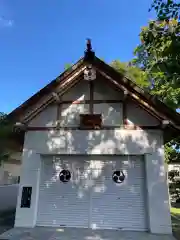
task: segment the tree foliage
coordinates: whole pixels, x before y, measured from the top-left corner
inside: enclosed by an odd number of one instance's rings
[[[178,21],[173,19],[168,22],[164,21],[161,22],[157,21],[151,21],[148,26],[143,28],[140,34],[141,43],[134,51],[136,58],[134,61],[135,65],[143,69],[147,74],[148,78],[151,83],[152,87],[151,93],[156,95],[164,102],[171,107],[175,109],[179,108],[180,104],[180,25]]]
[[[66,63],[64,67],[64,71],[65,70],[69,69],[72,65],[73,64],[67,63]]]
[[[172,170],[168,172],[169,186],[169,191],[171,195],[171,197],[175,202],[179,203],[180,201],[180,175],[179,171],[175,170]]]
[[[148,80],[151,86],[150,90],[151,94],[155,95],[161,100],[176,111],[180,106],[180,30],[179,13],[180,5],[177,1],[167,0],[154,0],[151,7],[156,11],[157,15],[157,19],[153,21],[149,22],[148,26],[142,28],[140,35],[140,40],[141,42],[134,52],[135,56],[133,63],[135,66],[140,68],[146,72]],[[175,161],[180,161],[180,137],[166,144],[165,149],[166,162]]]
[[[119,72],[127,77],[136,83],[136,84],[145,89],[148,88],[149,88],[150,85],[147,79],[147,75],[145,71],[143,71],[138,67],[134,66],[129,63],[122,62],[118,60],[115,60],[113,61],[109,64]]]
[[[178,1],[172,0],[153,0],[153,2],[151,6],[150,10],[153,9],[156,11],[157,15],[157,19],[160,20],[167,20],[175,18],[176,20],[179,16],[180,10],[180,2],[177,0]]]
[[[9,143],[9,138],[13,130],[12,124],[11,124],[7,118],[7,115],[3,114],[5,113],[0,113],[0,166],[2,162],[3,161],[7,160],[9,156],[11,151],[10,152]]]

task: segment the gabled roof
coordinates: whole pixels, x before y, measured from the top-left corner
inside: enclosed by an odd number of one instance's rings
[[[53,100],[52,92],[57,90],[57,86],[59,90],[57,94],[61,95],[76,83],[82,79],[84,70],[86,68],[87,64],[91,64],[96,70],[98,74],[104,77],[108,80],[113,84],[120,90],[124,90],[130,97],[136,101],[144,108],[148,111],[152,113],[161,120],[166,120],[170,121],[171,127],[179,133],[180,129],[180,114],[170,108],[163,103],[154,96],[142,89],[133,82],[118,72],[113,68],[95,56],[91,50],[85,52],[85,56],[54,80],[38,92],[9,114],[9,118],[18,121],[19,120],[19,116],[24,114],[28,109],[32,109],[34,105],[43,99],[42,104],[50,104]],[[28,116],[30,116],[34,113],[30,111]]]
[[[31,107],[39,101],[40,99],[54,91],[54,90],[58,85],[60,86],[64,83],[65,83],[68,78],[79,69],[84,65],[84,58],[79,58],[81,59],[65,71],[59,76],[55,79],[53,80],[43,88],[15,109],[8,115],[10,119],[18,120],[19,115],[23,114],[24,111]]]

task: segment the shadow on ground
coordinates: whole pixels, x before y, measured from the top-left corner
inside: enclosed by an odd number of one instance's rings
[[[178,218],[179,217],[174,214],[171,214],[172,222],[173,233],[174,237],[178,240],[180,240],[180,217]]]
[[[10,229],[13,228],[14,224],[15,216],[15,209],[10,209],[12,210],[8,210],[6,211],[0,212],[0,234],[1,234]]]
[[[11,230],[0,236],[0,239],[7,240],[46,240],[44,239],[53,240],[72,240],[70,239],[77,240],[174,240],[173,236],[171,235],[160,235],[150,234],[146,232],[121,231],[119,230],[98,230],[74,228],[70,228],[40,227],[36,227],[31,229],[25,228],[15,228]]]
[[[180,210],[179,212],[180,207],[180,203],[171,203],[171,215],[172,223],[173,233],[174,237],[178,240],[180,240]]]

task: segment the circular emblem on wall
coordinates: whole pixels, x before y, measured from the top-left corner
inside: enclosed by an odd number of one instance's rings
[[[62,170],[59,175],[59,177],[60,181],[65,183],[69,181],[71,178],[71,174],[69,170]]]
[[[122,170],[118,170],[120,171],[114,171],[112,177],[113,181],[117,183],[121,183],[125,180],[125,176]]]

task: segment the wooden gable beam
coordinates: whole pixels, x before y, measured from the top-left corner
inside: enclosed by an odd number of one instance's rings
[[[87,67],[85,66],[78,71],[74,73],[74,74],[61,84],[60,85],[59,90],[60,91],[56,92],[59,96],[60,97],[67,91],[78,83],[82,78],[79,78],[79,77],[85,69]],[[31,120],[52,103],[55,101],[55,100],[52,93],[48,95],[43,102],[34,109],[27,114],[21,121],[23,121],[25,123],[29,122]]]
[[[128,92],[126,91],[124,91],[124,95],[123,99],[122,110],[123,122],[123,126],[126,126],[127,124],[127,106]]]
[[[94,96],[94,81],[90,81],[89,84],[89,92],[90,96],[89,94],[90,99],[89,104],[89,110],[90,114],[94,114],[94,102],[93,104]]]
[[[152,115],[153,112],[155,116],[155,117],[162,121],[167,119],[167,117],[163,114],[160,113],[153,107],[148,103],[143,100],[136,94],[130,91],[123,85],[116,81],[111,77],[102,71],[97,68],[95,69],[103,76],[107,79],[117,87],[128,94],[130,96],[137,102],[142,106],[144,107],[144,109]],[[180,131],[180,126],[176,126],[178,125],[172,121],[169,120],[170,124],[177,129],[179,129]]]

